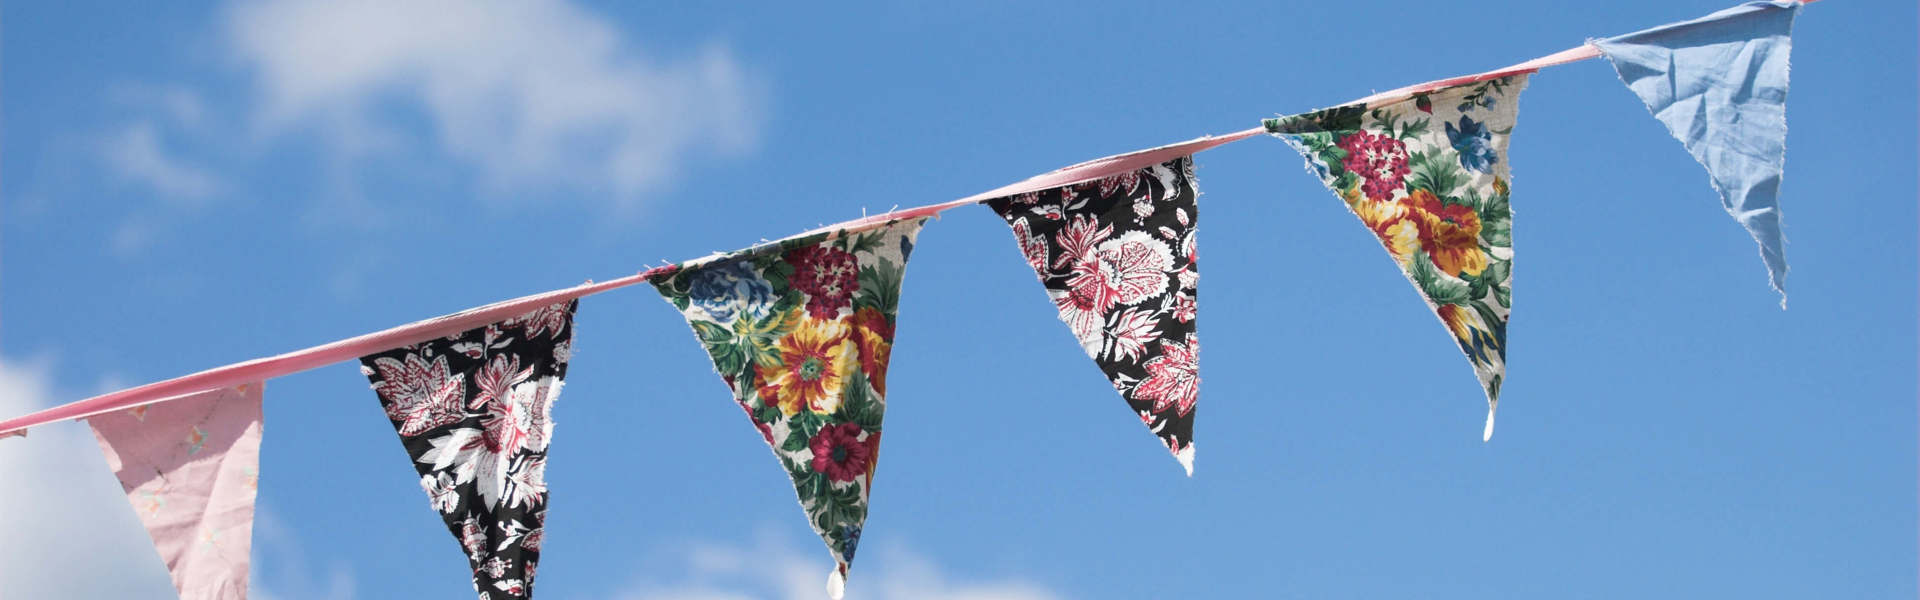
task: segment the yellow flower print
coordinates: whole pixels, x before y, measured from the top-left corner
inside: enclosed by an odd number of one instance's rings
[[[845,377],[855,365],[853,359],[854,345],[848,338],[848,329],[842,320],[824,320],[804,318],[794,330],[775,344],[774,349],[779,355],[779,364],[770,366],[757,364],[755,368],[760,385],[759,396],[764,405],[778,407],[784,415],[791,416],[803,408],[819,414],[831,413],[838,409]]]

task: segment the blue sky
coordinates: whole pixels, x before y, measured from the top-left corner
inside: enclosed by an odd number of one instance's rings
[[[889,392],[888,438],[850,598],[1914,597],[1916,465],[1915,7],[1909,3],[1821,2],[1802,13],[1796,32],[1785,189],[1791,310],[1780,311],[1752,242],[1719,208],[1704,173],[1597,60],[1547,70],[1526,89],[1512,147],[1517,295],[1498,435],[1482,444],[1483,398],[1467,364],[1369,236],[1279,140],[1258,137],[1198,157],[1207,269],[1198,328],[1205,343],[1195,478],[1182,477],[1060,325],[999,219],[983,208],[953,210],[923,232],[907,280]],[[1263,117],[1328,106],[1401,85],[1481,70],[1725,7],[1721,0],[1592,3],[1356,1],[1333,4],[890,5],[843,13],[810,5],[703,7],[564,2],[375,8],[368,2],[276,1],[163,7],[96,3],[9,5],[0,36],[5,123],[0,135],[0,411],[9,416],[98,393],[777,237],[867,213],[952,199],[1085,159],[1253,126]],[[817,597],[830,561],[796,510],[791,490],[675,312],[647,288],[586,298],[551,458],[549,533],[538,585],[541,598],[707,599]],[[465,597],[468,573],[354,364],[342,364],[270,381],[253,578],[258,598]],[[0,444],[3,577],[20,597],[165,597],[169,581],[83,425],[61,423]]]

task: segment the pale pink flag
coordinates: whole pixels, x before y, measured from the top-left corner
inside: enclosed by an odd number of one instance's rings
[[[258,476],[258,454],[262,428],[262,383],[256,381],[88,418],[106,457],[169,570],[181,598],[241,600],[247,597],[250,545]]]

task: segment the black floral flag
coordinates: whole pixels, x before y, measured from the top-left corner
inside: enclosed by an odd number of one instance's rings
[[[1191,476],[1194,452],[1192,434],[1198,387],[1196,320],[1198,275],[1195,250],[1197,195],[1190,156],[1091,182],[989,200],[988,204],[1010,224],[1017,243],[1075,337],[1146,426],[1156,434]]]
[[[569,357],[577,301],[547,306],[512,319],[422,343],[362,357],[363,369],[421,478],[420,483],[471,562],[474,586],[482,600],[530,598],[541,547],[547,496],[544,469],[553,428],[551,408],[561,389]]]

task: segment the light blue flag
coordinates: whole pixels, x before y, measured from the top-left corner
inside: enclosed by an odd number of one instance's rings
[[[1778,195],[1784,163],[1786,127],[1785,104],[1789,83],[1790,31],[1799,2],[1752,2],[1697,19],[1594,42],[1614,66],[1620,78],[1706,169],[1728,212],[1743,225],[1758,242],[1774,288],[1785,302],[1784,280],[1788,269],[1784,253]]]

